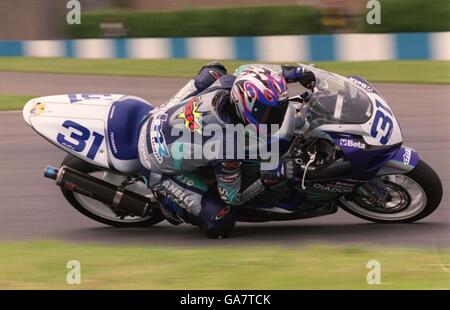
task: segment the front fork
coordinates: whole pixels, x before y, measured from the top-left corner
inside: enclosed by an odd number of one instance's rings
[[[379,179],[384,176],[392,175],[405,174],[413,170],[420,160],[418,153],[413,149],[407,146],[402,146],[397,152],[378,172],[374,179],[365,184],[361,185],[357,190],[356,194],[362,195],[368,199],[371,203],[383,206],[391,199],[389,192],[387,191],[385,187]]]

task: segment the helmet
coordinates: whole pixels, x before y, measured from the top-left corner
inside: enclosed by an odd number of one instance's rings
[[[244,124],[252,124],[256,125],[263,124],[276,124],[281,125],[287,109],[288,101],[288,95],[286,81],[281,74],[269,68],[257,66],[250,66],[241,71],[234,83],[231,90],[231,98],[232,102],[235,106],[238,116]]]

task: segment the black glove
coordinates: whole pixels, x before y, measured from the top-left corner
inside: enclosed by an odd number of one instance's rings
[[[214,69],[218,71],[223,75],[227,74],[227,70],[224,65],[217,61],[213,61],[206,64],[207,65],[202,66],[198,73],[199,74],[201,73],[204,68]]]
[[[298,80],[301,85],[308,89],[313,90],[313,87],[314,89],[316,83],[316,79],[314,73],[311,71],[305,68],[302,68],[302,69],[298,76]]]
[[[292,158],[283,158],[278,164],[278,166],[274,169],[267,170],[263,168],[263,162],[261,168],[261,181],[263,185],[267,188],[271,188],[280,183],[284,181],[290,181],[295,179],[298,170],[298,166]]]

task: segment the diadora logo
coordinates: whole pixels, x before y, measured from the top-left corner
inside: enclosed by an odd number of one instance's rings
[[[341,138],[340,141],[340,145],[343,146],[357,148],[361,149],[365,149],[366,148],[366,144],[359,141],[357,141],[350,139]]]
[[[341,187],[334,185],[330,184],[326,184],[314,183],[313,186],[315,188],[323,191],[335,193],[349,193],[353,191],[353,187]]]
[[[178,118],[183,119],[186,127],[187,128],[192,132],[201,132],[201,121],[202,113],[197,111],[198,108],[201,102],[201,98],[199,97],[195,97],[191,99],[184,105],[182,113],[178,114]]]
[[[162,130],[163,128],[163,124],[167,119],[167,113],[162,113],[154,117],[151,124],[150,136],[151,144],[153,151],[153,153],[158,163],[162,163],[164,157],[169,157],[169,151],[167,147],[164,135]]]
[[[344,183],[340,182],[339,182],[332,184],[328,184],[314,183],[313,186],[316,190],[317,189],[324,191],[338,193],[348,193],[353,191],[355,185],[353,184]]]

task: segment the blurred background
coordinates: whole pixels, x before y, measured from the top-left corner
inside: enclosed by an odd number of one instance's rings
[[[68,11],[64,5],[69,1],[59,0],[0,0],[0,39],[42,39],[120,37],[226,36],[339,33],[352,32],[411,32],[446,31],[450,29],[450,19],[449,0],[381,0],[382,22],[379,26],[366,24],[367,0],[282,0],[278,1],[266,0],[188,0],[184,1],[164,0],[80,0],[82,15],[81,25],[67,26],[65,16]]]
[[[170,58],[227,59],[273,61],[349,61],[408,59],[450,60],[450,0],[427,0],[284,0],[280,1],[260,0],[243,1],[233,0],[219,0],[213,1],[199,0],[177,1],[149,0],[80,0],[81,16],[79,24],[69,24],[66,17],[73,16],[73,1],[55,0],[0,0],[0,56],[21,56],[95,58]],[[373,13],[378,13],[380,22],[375,24],[367,22],[368,14],[373,17]]]
[[[247,1],[231,0],[199,0],[177,1],[153,0],[81,0],[81,24],[68,25],[66,16],[70,10],[65,7],[69,1],[57,0],[0,0],[0,56],[57,56],[91,58],[207,58],[230,59],[254,59],[270,61],[323,60],[449,59],[450,2],[446,0],[380,0],[381,24],[368,24],[366,17],[373,7],[372,1],[360,0],[251,0]],[[77,39],[94,39],[106,38],[110,40],[72,40]],[[42,42],[49,39],[61,41]],[[145,41],[141,38],[155,38]]]

